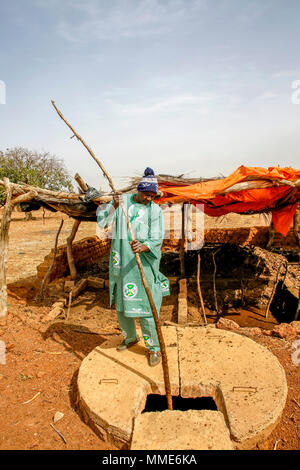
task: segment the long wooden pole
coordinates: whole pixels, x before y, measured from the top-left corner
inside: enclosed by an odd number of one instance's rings
[[[1,223],[0,244],[0,318],[6,318],[7,312],[7,296],[6,275],[7,263],[8,251],[9,231],[10,219],[12,210],[11,201],[12,191],[7,178],[4,178],[5,185],[6,189],[6,202],[4,207],[4,211]]]
[[[219,314],[217,299],[216,284],[216,268],[215,255],[219,252],[221,248],[220,248],[213,252],[212,255],[214,265],[213,282],[213,290],[215,302],[215,310],[218,317]]]
[[[78,230],[79,226],[81,222],[79,220],[75,220],[70,234],[68,238],[67,239],[67,256],[69,268],[71,276],[71,279],[75,281],[77,277],[77,271],[74,259],[72,248],[73,241]]]
[[[185,279],[185,244],[185,203],[182,204],[181,213],[181,232],[180,251],[180,265],[181,279]]]
[[[207,321],[204,304],[203,299],[200,282],[200,264],[201,260],[200,253],[198,253],[198,260],[197,279],[197,285],[198,293],[201,305],[202,313],[204,319],[205,325],[207,325]]]
[[[43,300],[45,287],[46,287],[47,281],[52,271],[55,262],[57,249],[58,239],[64,222],[63,218],[60,223],[59,227],[57,231],[55,240],[54,249],[51,265],[50,265],[44,278],[42,282],[40,290],[37,296],[36,297],[36,301],[39,305]]]
[[[153,315],[161,351],[165,388],[169,411],[173,409],[171,390],[168,365],[165,345],[159,321],[158,314],[153,298],[146,279],[140,257],[138,253],[135,253],[135,257],[144,287],[148,298]],[[111,178],[101,163],[94,154],[90,148],[67,121],[56,106],[54,101],[52,99],[52,104],[59,116],[71,130],[77,138],[84,146],[98,165],[107,179],[111,188],[113,193],[116,194],[116,189]],[[135,239],[134,233],[123,201],[121,201],[120,205],[126,219],[128,228],[130,234],[131,240]]]
[[[281,262],[277,271],[275,283],[274,283],[272,292],[269,300],[267,306],[265,314],[265,319],[269,318],[268,317],[269,310],[275,293],[277,285],[279,281],[279,275],[283,262]]]
[[[32,190],[12,199],[12,186],[8,178],[4,178],[4,183],[6,190],[6,200],[2,219],[1,223],[0,238],[0,320],[3,319],[7,322],[7,285],[6,281],[7,261],[8,257],[9,235],[9,230],[11,218],[12,211],[15,205],[21,202],[27,201],[37,196],[36,192]]]

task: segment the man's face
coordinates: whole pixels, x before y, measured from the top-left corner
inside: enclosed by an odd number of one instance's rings
[[[137,196],[138,202],[142,204],[146,205],[150,202],[155,198],[156,194],[155,192],[142,192],[138,191]]]

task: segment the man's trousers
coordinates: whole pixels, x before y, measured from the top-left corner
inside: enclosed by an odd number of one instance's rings
[[[137,317],[139,321],[143,336],[145,345],[150,351],[160,351],[159,341],[156,330],[155,323],[153,316],[147,317]],[[135,321],[135,317],[125,317],[124,312],[117,312],[117,316],[126,344],[131,342],[135,340],[137,336]]]

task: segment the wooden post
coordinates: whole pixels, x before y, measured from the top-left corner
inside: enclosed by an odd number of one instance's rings
[[[218,306],[217,301],[216,284],[215,278],[216,276],[216,268],[215,255],[219,252],[221,248],[220,248],[213,252],[212,254],[214,266],[213,283],[213,288],[215,303],[215,310],[218,317]]]
[[[86,184],[78,173],[76,173],[74,179],[75,177],[75,179],[79,186],[83,191],[84,192],[86,192],[88,188]]]
[[[7,314],[7,293],[6,278],[7,260],[8,254],[9,232],[10,219],[12,210],[11,200],[12,194],[11,188],[9,184],[9,180],[5,177],[4,179],[6,190],[6,203],[5,203],[3,215],[1,223],[0,248],[0,318],[6,318]]]
[[[299,286],[298,300],[298,304],[296,313],[294,319],[295,322],[296,320],[297,322],[298,318],[300,311],[300,288]]]
[[[184,259],[185,249],[185,219],[184,221],[185,216],[184,212],[185,202],[184,204],[183,202],[181,211],[182,223],[181,237],[180,246],[180,267],[181,277],[182,279],[185,278],[185,263]]]
[[[268,303],[265,314],[265,319],[267,319],[269,311],[269,309],[273,299],[275,293],[279,278],[279,275],[283,262],[281,262],[277,271],[276,279],[274,284],[272,292],[269,300]]]
[[[204,320],[204,321],[207,326],[207,320],[205,310],[202,293],[200,283],[200,264],[201,260],[200,253],[198,253],[198,260],[197,279],[197,283],[198,293],[200,300],[201,305],[202,313]]]
[[[76,280],[77,276],[77,272],[73,254],[72,249],[72,244],[78,229],[81,222],[75,219],[72,229],[71,233],[67,239],[67,257],[70,271],[71,277],[72,280]]]
[[[52,262],[48,269],[46,274],[42,282],[42,284],[39,293],[36,298],[36,302],[39,303],[41,303],[43,299],[44,294],[44,290],[46,286],[46,283],[52,271],[54,264],[56,256],[57,247],[58,239],[60,232],[64,222],[63,218],[60,223],[60,224],[59,228],[57,232],[55,241],[54,250]]]
[[[153,315],[161,351],[164,381],[168,405],[168,409],[172,411],[173,407],[170,382],[167,358],[165,345],[159,322],[158,313],[146,278],[144,272],[143,266],[138,253],[135,253],[135,257],[143,284],[146,292]],[[96,157],[90,148],[74,129],[66,120],[53,101],[52,102],[53,106],[60,117],[66,124],[77,138],[84,146],[98,165],[107,179],[114,195],[117,192],[111,178],[101,163]],[[135,240],[133,229],[127,212],[122,199],[120,205],[125,217],[131,240]]]
[[[7,261],[8,257],[9,235],[9,228],[11,219],[11,215],[12,211],[16,204],[30,200],[34,198],[38,194],[34,191],[30,191],[13,199],[12,198],[12,189],[8,178],[3,179],[6,190],[6,200],[2,219],[1,223],[0,240],[0,319],[7,318],[7,285],[6,281]]]
[[[72,249],[72,244],[80,224],[80,221],[79,221],[75,219],[70,236],[67,239],[67,256],[69,268],[70,269],[71,279],[75,281],[77,277],[77,272],[73,254]],[[74,178],[83,192],[86,192],[88,188],[86,184],[78,173],[76,173]]]

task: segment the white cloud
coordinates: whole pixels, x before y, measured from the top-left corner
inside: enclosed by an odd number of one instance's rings
[[[196,95],[190,94],[180,94],[161,99],[152,100],[142,104],[123,104],[115,102],[111,100],[109,102],[113,111],[119,114],[124,115],[124,114],[133,116],[141,114],[147,114],[158,113],[166,111],[178,111],[183,108],[194,109],[200,109],[203,103],[211,101],[215,99],[215,96],[211,94]]]
[[[243,26],[244,25],[257,21],[259,19],[268,12],[272,6],[272,2],[264,0],[264,2],[256,3],[257,2],[250,3],[252,2],[246,2],[242,3],[242,11],[238,14],[237,18]]]
[[[258,99],[261,100],[268,100],[276,98],[278,95],[276,93],[269,91],[267,91],[258,96]]]
[[[300,76],[300,72],[299,69],[295,70],[282,70],[277,72],[272,75],[272,78],[287,78],[297,76],[297,75]]]
[[[174,29],[175,25],[181,24],[187,20],[193,18],[198,11],[206,6],[206,0],[189,0],[189,3],[182,0],[168,0],[162,3],[158,0],[115,0],[108,3],[104,2],[99,3],[93,0],[89,0],[84,2],[68,2],[69,10],[71,14],[75,12],[80,14],[79,19],[77,22],[66,19],[67,15],[58,23],[57,30],[58,34],[65,39],[72,42],[89,42],[92,40],[117,40],[121,38],[144,37],[159,35],[166,33]]]

